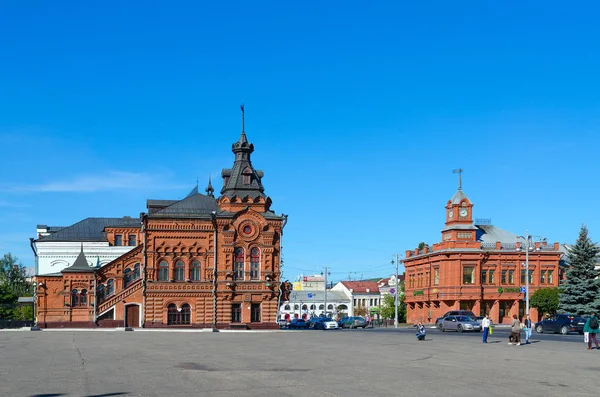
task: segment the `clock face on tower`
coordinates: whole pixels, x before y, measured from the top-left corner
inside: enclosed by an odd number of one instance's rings
[[[453,210],[451,209],[448,213],[448,218],[453,218]]]
[[[468,210],[466,208],[462,208],[459,213],[460,217],[467,217],[468,213]]]

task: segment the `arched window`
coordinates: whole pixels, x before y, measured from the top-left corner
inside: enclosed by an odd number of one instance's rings
[[[329,304],[327,308],[329,309],[327,310],[333,310],[333,305],[331,304]]]
[[[169,325],[173,325],[175,322],[177,318],[177,306],[174,304],[169,304],[167,308],[167,316],[168,316],[167,320],[167,324]]]
[[[191,324],[191,309],[189,304],[185,303],[179,309],[174,303],[168,305],[167,310],[167,325],[187,325]]]
[[[290,310],[290,305],[288,304],[284,306],[284,310]]]
[[[250,274],[251,280],[258,280],[259,278],[260,262],[260,252],[259,248],[255,247],[254,246],[251,250],[250,269]]]
[[[311,304],[310,309],[311,310],[315,310],[316,308],[317,307],[313,304]]]
[[[305,304],[302,305],[302,310],[308,310],[308,306]]]
[[[140,278],[140,265],[141,264],[137,263],[134,265],[133,276],[133,280],[136,280]]]
[[[181,306],[181,324],[184,325],[189,325],[191,322],[191,309],[189,304],[186,303]]]
[[[104,300],[105,288],[103,284],[99,284],[97,288],[97,301],[100,302]]]
[[[107,281],[105,296],[108,297],[114,294],[114,281],[115,280],[111,279]]]
[[[71,295],[71,306],[74,307],[79,306],[79,294],[77,289],[73,289]]]
[[[233,279],[235,280],[239,280],[243,281],[244,279],[244,249],[239,247],[235,249],[234,254],[234,270]]]
[[[185,274],[184,263],[181,261],[177,261],[175,267],[175,281],[184,281],[185,279]]]
[[[123,280],[124,288],[125,288],[131,283],[132,279],[132,273],[131,269],[127,268],[126,270],[125,268]]]
[[[319,310],[323,310],[324,309],[324,305],[322,304],[319,305]]]
[[[165,261],[161,261],[159,265],[159,281],[168,281],[169,279],[169,274],[168,263]]]
[[[87,306],[87,291],[86,289],[82,289],[79,295],[79,306]]]
[[[298,310],[299,309],[299,305],[297,304],[295,304],[294,309],[294,310]]]
[[[200,275],[201,269],[200,263],[198,261],[194,261],[192,264],[191,269],[191,275],[190,279],[193,281],[200,281],[201,279]]]

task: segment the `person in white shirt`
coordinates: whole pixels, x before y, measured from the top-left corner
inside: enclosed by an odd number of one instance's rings
[[[491,326],[491,321],[488,314],[486,314],[484,319],[483,319],[481,323],[483,330],[483,343],[487,343],[487,339],[489,334],[489,330]]]

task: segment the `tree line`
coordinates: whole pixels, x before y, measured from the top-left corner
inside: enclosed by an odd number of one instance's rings
[[[6,253],[0,260],[0,319],[7,320],[29,320],[33,319],[33,308],[29,305],[20,306],[17,303],[19,297],[28,297],[33,296],[33,286],[28,279],[27,269],[19,262],[17,258],[10,253]]]

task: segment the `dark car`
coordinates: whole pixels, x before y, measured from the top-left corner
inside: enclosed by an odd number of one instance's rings
[[[364,318],[359,316],[355,316],[357,317],[348,317],[342,324],[342,328],[347,328],[352,329],[357,328],[361,328],[365,329],[368,325],[368,324]]]
[[[560,333],[565,335],[571,332],[578,332],[579,334],[583,334],[583,330],[586,320],[586,318],[579,316],[568,314],[558,314],[547,318],[535,324],[534,327],[537,333]]]
[[[311,317],[310,319],[306,320],[308,329],[309,328],[314,328],[316,323],[320,321],[320,317]]]
[[[294,318],[289,324],[289,328],[292,329],[307,329],[308,327],[306,320],[299,318]]]
[[[347,316],[342,317],[339,321],[338,319],[338,324],[339,328],[342,328],[343,323],[350,317]]]
[[[465,316],[473,318],[473,319],[477,317],[475,315],[472,311],[462,310],[453,310],[455,311],[450,311],[446,313],[442,316],[437,318],[435,324],[438,329],[442,329],[442,321],[445,317],[450,316]]]

